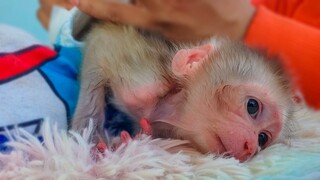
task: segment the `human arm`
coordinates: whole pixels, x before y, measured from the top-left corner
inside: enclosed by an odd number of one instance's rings
[[[144,28],[150,30],[160,32],[169,39],[182,42],[194,41],[210,37],[213,34],[223,36],[227,36],[232,39],[237,40],[242,38],[254,12],[254,9],[248,0],[218,0],[214,1],[210,0],[193,1],[189,0],[182,1],[178,0],[137,0],[135,4],[126,4],[111,0],[73,0],[72,2],[81,10],[90,15],[103,20],[111,20]],[[207,23],[209,22],[216,22],[214,23]]]
[[[284,0],[280,1],[272,0],[267,1],[261,0],[253,0],[253,3],[256,5],[257,9],[256,13],[249,27],[244,40],[249,46],[267,49],[269,55],[277,55],[282,58],[287,69],[294,79],[295,83],[302,92],[308,105],[315,108],[320,109],[320,55],[319,51],[320,47],[320,25],[319,21],[320,17],[320,1],[314,0],[297,1],[295,0]]]
[[[320,65],[320,53],[316,52],[320,49],[320,37],[319,24],[320,1],[316,0],[252,0],[252,4],[258,9],[253,17],[254,8],[247,4],[250,1],[215,1],[211,0],[183,1],[184,6],[172,4],[177,1],[170,0],[166,3],[157,1],[144,0],[135,5],[121,4],[108,0],[80,0],[80,2],[73,2],[82,10],[89,14],[101,19],[118,21],[148,29],[158,31],[173,40],[180,41],[188,41],[197,40],[208,37],[212,35],[226,35],[235,40],[244,40],[250,47],[259,47],[267,49],[270,55],[279,55],[283,58],[288,71],[292,74],[298,87],[302,92],[308,104],[313,107],[320,109],[320,74],[318,68]],[[237,26],[225,22],[233,17],[238,17],[245,21],[232,21],[243,25]],[[240,9],[234,9],[227,6],[233,3],[234,6],[241,2],[242,6],[236,6]],[[242,10],[249,14],[241,14]],[[189,8],[181,8],[185,6]]]

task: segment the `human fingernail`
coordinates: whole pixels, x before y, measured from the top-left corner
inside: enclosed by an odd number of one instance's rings
[[[69,1],[72,5],[77,6],[79,5],[79,0],[69,0]]]

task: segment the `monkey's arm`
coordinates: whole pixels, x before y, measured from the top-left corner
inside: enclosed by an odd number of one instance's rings
[[[93,140],[96,141],[104,141],[106,140],[104,132],[104,126],[103,126],[105,118],[104,116],[105,100],[105,83],[101,77],[99,70],[95,65],[96,64],[90,61],[91,57],[85,56],[84,60],[81,77],[81,83],[80,92],[77,105],[72,124],[72,129],[78,131],[82,131],[86,127],[87,127],[90,120],[93,120],[95,129]]]
[[[320,10],[320,1],[314,0],[307,1],[302,1],[298,6],[294,6],[295,2],[294,1],[266,1],[265,3],[271,10],[264,7],[258,7],[256,14],[252,21],[245,38],[245,41],[249,46],[263,48],[267,49],[269,55],[280,55],[284,61],[288,71],[293,75],[298,87],[302,92],[308,104],[313,107],[320,109],[320,98],[319,94],[320,90],[320,75],[319,71],[320,63],[320,55],[318,51],[320,48],[320,23],[316,24],[320,16],[319,12]],[[280,8],[280,2],[281,2],[282,11],[278,10],[276,12],[276,2]]]

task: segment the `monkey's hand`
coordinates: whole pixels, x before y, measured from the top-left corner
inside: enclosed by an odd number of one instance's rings
[[[122,144],[128,144],[132,139],[136,139],[140,137],[140,136],[144,134],[145,135],[150,135],[152,134],[152,130],[150,124],[150,123],[147,119],[143,118],[140,120],[140,124],[142,128],[142,132],[138,134],[133,138],[131,136],[127,131],[122,131],[120,134],[120,142],[116,143],[113,144],[111,150],[112,151],[116,149]],[[95,146],[97,150],[101,153],[104,153],[107,149],[108,151],[108,145],[104,142],[100,142]]]

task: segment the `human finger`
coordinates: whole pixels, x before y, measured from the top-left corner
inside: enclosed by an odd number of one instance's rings
[[[49,24],[50,16],[48,16],[48,14],[44,11],[40,9],[37,11],[37,17],[41,24],[45,29],[48,29]]]
[[[158,1],[160,0],[136,0],[138,5],[144,6],[151,9],[156,9],[163,6],[164,4],[162,0]]]
[[[110,0],[81,0],[75,3],[74,0],[72,2],[82,11],[89,15],[99,19],[109,21],[107,20],[115,21],[120,23],[132,25],[141,27],[146,28],[150,28],[148,27],[152,24],[150,22],[154,19],[151,13],[146,9],[140,6],[137,6],[132,4],[128,4],[117,2]]]
[[[44,0],[40,0],[38,1],[39,3],[39,9],[42,9],[43,12],[41,13],[45,13],[50,14],[51,10],[51,9],[53,5],[52,1]]]

